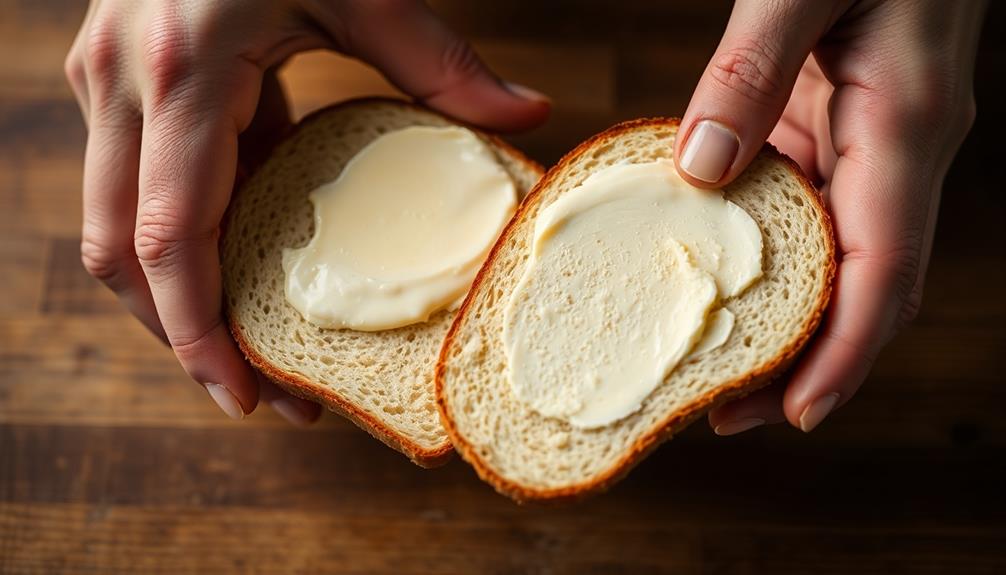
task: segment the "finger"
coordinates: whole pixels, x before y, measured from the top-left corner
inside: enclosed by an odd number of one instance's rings
[[[686,179],[698,186],[725,185],[740,173],[757,153],[774,127],[784,109],[802,65],[813,47],[826,30],[832,17],[831,3],[806,3],[789,0],[767,3],[756,0],[741,0],[736,3],[722,40],[699,82],[682,121],[679,133],[683,135],[675,143],[675,158]]]
[[[249,125],[239,136],[238,166],[235,187],[240,186],[241,182],[253,173],[266,158],[277,143],[288,133],[292,126],[287,99],[274,69],[268,69],[264,75],[257,108]],[[283,391],[261,374],[255,373],[259,384],[259,398],[290,423],[298,427],[308,427],[320,417],[321,408],[318,404],[295,397]]]
[[[836,238],[841,256],[831,306],[817,337],[796,368],[783,401],[787,420],[804,431],[813,430],[826,416],[854,395],[865,379],[878,353],[900,326],[914,315],[919,301],[912,296],[925,264],[924,238],[932,233],[938,185],[934,185],[938,163],[931,156],[935,148],[917,140],[919,123],[938,129],[937,123],[918,116],[912,108],[890,96],[895,86],[842,85],[835,89],[832,104],[832,125],[836,150],[840,151],[828,199],[836,224]]]
[[[212,397],[229,416],[240,419],[257,405],[259,387],[254,373],[231,338],[222,317],[220,264],[218,254],[219,224],[228,203],[235,173],[239,124],[204,94],[188,86],[189,90],[178,90],[170,97],[146,98],[144,122],[139,181],[139,194],[134,245],[150,287],[157,311],[168,338],[182,366],[191,377],[206,387]]]
[[[338,23],[332,22],[343,50],[374,65],[402,90],[428,105],[458,119],[494,130],[507,131],[524,130],[543,123],[551,107],[547,97],[525,87],[502,82],[487,68],[469,45],[440,21],[423,2],[376,2],[353,4],[352,13]],[[373,30],[369,33],[346,32],[347,26],[354,30]]]
[[[785,382],[774,382],[768,386],[758,390],[743,398],[725,404],[710,411],[708,419],[716,434],[722,436],[738,434],[763,425],[779,423],[785,421],[785,416],[782,409],[782,398],[786,388]]]
[[[914,277],[914,273],[897,260],[880,258],[864,253],[845,257],[839,268],[834,295],[828,316],[819,333],[794,372],[783,403],[787,419],[795,426],[806,432],[815,428],[835,409],[846,402],[856,393],[868,374],[880,350],[893,335],[904,302],[897,285],[904,282],[903,277]]]
[[[303,428],[309,426],[319,418],[321,413],[321,407],[315,403],[295,397],[283,391],[265,377],[259,375],[260,389],[260,399],[265,402],[282,417],[295,426]]]
[[[138,171],[141,140],[141,120],[138,113],[124,105],[97,106],[92,118],[85,155],[83,194],[83,219],[81,243],[81,257],[85,269],[114,292],[132,314],[163,341],[167,340],[157,314],[147,281],[134,250],[134,224],[136,217]]]
[[[102,23],[80,36],[86,38],[84,51],[86,64],[85,85],[77,88],[89,107],[90,124],[85,154],[83,185],[83,223],[81,233],[81,259],[86,270],[112,290],[124,304],[147,328],[165,342],[165,334],[159,321],[147,283],[133,248],[133,233],[136,210],[138,169],[141,140],[141,118],[120,66],[122,48],[122,30],[109,23]]]

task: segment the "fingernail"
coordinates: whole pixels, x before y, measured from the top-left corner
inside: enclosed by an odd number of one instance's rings
[[[313,422],[301,409],[295,399],[291,398],[281,398],[270,402],[270,406],[280,415],[289,422],[298,427],[307,427]]]
[[[809,432],[815,428],[832,412],[840,398],[839,394],[833,392],[818,398],[805,408],[799,419],[800,427],[802,431]]]
[[[551,103],[551,98],[544,94],[521,84],[503,81],[503,86],[509,91],[520,98],[537,102]]]
[[[732,163],[739,148],[740,142],[738,136],[728,127],[721,123],[709,120],[703,120],[694,127],[680,156],[680,168],[693,177],[706,182],[713,183],[721,179]]]
[[[718,435],[723,436],[727,436],[741,433],[765,424],[766,420],[759,418],[743,418],[738,420],[732,421],[718,425],[714,428],[714,432]]]
[[[208,383],[204,386],[211,397],[224,413],[233,419],[238,420],[243,419],[245,415],[239,402],[235,396],[223,385],[211,383]]]

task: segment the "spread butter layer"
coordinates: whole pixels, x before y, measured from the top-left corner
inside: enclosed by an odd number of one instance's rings
[[[286,299],[310,322],[325,328],[348,328],[365,331],[385,330],[428,320],[430,315],[459,301],[468,290],[482,262],[516,206],[515,186],[488,146],[471,131],[463,128],[415,126],[384,134],[370,143],[348,162],[337,179],[322,185],[309,194],[314,207],[314,236],[303,248],[283,250]]]
[[[645,399],[683,359],[714,349],[728,340],[735,317],[720,306],[720,299],[738,295],[761,275],[762,237],[755,221],[740,207],[726,200],[721,192],[697,189],[680,178],[671,161],[659,160],[651,163],[614,165],[598,172],[542,210],[536,220],[529,262],[504,311],[503,337],[511,388],[517,398],[542,415],[564,419],[577,428],[595,428],[618,421],[639,409]]]

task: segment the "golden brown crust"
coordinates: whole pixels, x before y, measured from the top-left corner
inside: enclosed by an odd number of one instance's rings
[[[424,448],[397,433],[344,397],[328,388],[317,384],[298,374],[277,368],[251,346],[244,337],[236,321],[228,321],[230,330],[236,342],[250,364],[271,381],[289,394],[318,403],[345,417],[382,442],[405,455],[416,464],[425,468],[433,468],[444,464],[451,459],[453,449],[449,443],[430,449]]]
[[[240,326],[228,309],[228,324],[233,337],[251,365],[279,387],[292,395],[318,403],[332,411],[345,417],[382,442],[405,455],[417,465],[426,468],[433,468],[444,464],[452,458],[453,448],[449,441],[433,448],[425,448],[387,426],[351,401],[327,387],[313,382],[298,374],[280,369],[252,347],[241,332]],[[399,99],[384,97],[364,97],[341,102],[313,112],[304,117],[287,136],[285,140],[295,139],[305,127],[330,111],[353,106],[367,106],[375,104],[390,104],[403,106],[427,113],[444,116],[422,106]],[[468,127],[487,140],[500,152],[523,166],[525,170],[540,175],[544,173],[544,168],[498,137],[449,118],[454,123]],[[231,226],[224,225],[223,234]],[[233,216],[229,210],[227,219]]]
[[[444,391],[443,377],[447,355],[475,293],[480,289],[503,246],[526,217],[531,207],[538,202],[543,190],[549,187],[558,173],[563,171],[578,156],[626,133],[641,129],[664,127],[678,128],[679,118],[644,118],[620,123],[584,141],[548,170],[530,192],[495,244],[458,312],[441,349],[435,372],[436,399],[442,422],[455,448],[475,469],[480,478],[492,485],[499,492],[521,502],[557,502],[575,500],[604,491],[620,480],[661,443],[714,407],[748,394],[764,386],[788,367],[807,343],[819,324],[829,301],[835,269],[835,247],[830,218],[819,193],[794,161],[767,143],[761,152],[782,162],[802,184],[808,198],[812,199],[827,230],[828,267],[825,287],[813,311],[807,319],[799,336],[773,360],[740,378],[720,386],[681,409],[672,413],[632,445],[617,463],[600,476],[579,484],[553,489],[537,489],[520,484],[501,476],[481,459],[472,445],[457,431]]]

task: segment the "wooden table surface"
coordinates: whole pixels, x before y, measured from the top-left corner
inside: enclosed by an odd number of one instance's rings
[[[0,494],[0,573],[271,573],[652,573],[1006,573],[1006,198],[1001,174],[1004,122],[998,79],[1006,68],[1003,45],[1005,10],[995,2],[987,21],[978,67],[978,121],[949,177],[921,316],[885,350],[860,395],[810,436],[780,425],[731,438],[716,438],[705,424],[697,424],[656,453],[610,493],[575,506],[556,508],[520,507],[497,495],[458,460],[432,472],[419,469],[343,420],[328,415],[312,430],[295,430],[264,408],[241,423],[227,420],[158,343],[121,309],[111,294],[86,275],[79,262],[80,183],[85,130],[61,73],[61,63],[86,6],[80,1],[0,0]],[[620,119],[649,114],[680,114],[725,22],[729,2],[562,2],[449,0],[433,3],[503,75],[552,94],[556,110],[548,126],[513,140],[537,159],[550,163],[580,139]],[[298,114],[352,94],[390,92],[379,76],[359,64],[329,55],[311,54],[296,58],[284,74]]]

